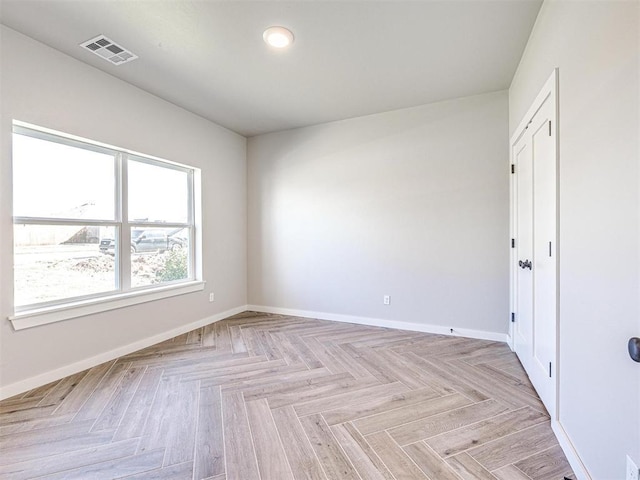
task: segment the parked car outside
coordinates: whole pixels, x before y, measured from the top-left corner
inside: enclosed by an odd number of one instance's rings
[[[132,229],[131,234],[131,253],[145,253],[149,252],[162,253],[168,250],[178,250],[185,247],[187,243],[186,238],[181,238],[177,235],[182,229],[178,230],[172,229],[168,230],[162,229]],[[100,242],[99,249],[101,253],[115,255],[115,240],[110,238],[103,238]]]

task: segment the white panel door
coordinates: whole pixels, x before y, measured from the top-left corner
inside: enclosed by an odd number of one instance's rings
[[[555,377],[557,320],[556,315],[557,296],[556,291],[557,262],[556,257],[556,145],[555,132],[552,127],[553,114],[555,107],[552,97],[548,95],[532,118],[521,136],[513,147],[512,157],[515,165],[514,197],[516,250],[515,287],[514,302],[515,306],[514,343],[515,350],[540,397],[552,416],[555,412],[556,381]]]

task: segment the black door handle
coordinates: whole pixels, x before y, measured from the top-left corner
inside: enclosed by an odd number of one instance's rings
[[[532,262],[528,260],[523,261],[521,260],[519,262],[519,266],[523,269],[527,269],[527,267],[530,271],[532,268]]]
[[[639,362],[640,362],[640,338],[636,337],[632,337],[629,341],[628,344],[628,348],[629,354],[634,361]]]

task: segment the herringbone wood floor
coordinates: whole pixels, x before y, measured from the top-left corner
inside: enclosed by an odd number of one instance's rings
[[[0,477],[4,479],[46,478],[51,479],[177,479],[254,480],[328,479],[547,480],[575,478],[551,431],[548,416],[514,355],[505,344],[493,342],[247,312],[0,402]]]

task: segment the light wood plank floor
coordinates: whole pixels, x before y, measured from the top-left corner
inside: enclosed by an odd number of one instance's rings
[[[267,480],[410,480],[549,480],[575,478],[551,430],[547,414],[514,354],[502,343],[247,312],[0,402],[0,479],[166,479]]]

